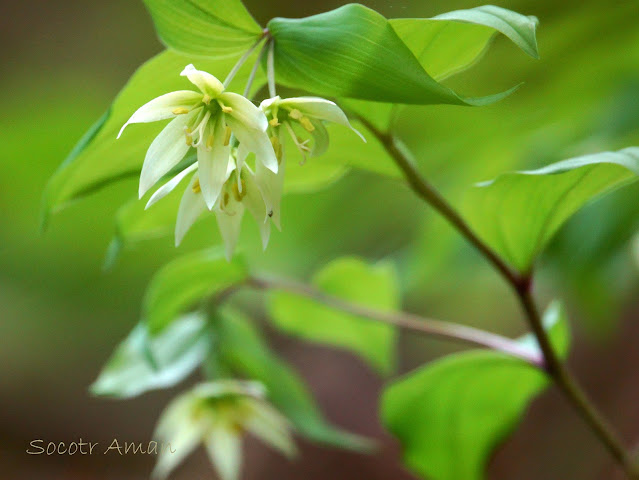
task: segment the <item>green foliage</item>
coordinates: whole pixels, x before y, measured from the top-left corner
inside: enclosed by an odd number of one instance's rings
[[[185,378],[197,368],[205,357],[209,348],[209,342],[206,330],[206,321],[200,314],[189,314],[176,319],[162,334],[152,337],[148,333],[146,324],[139,323],[129,335],[117,348],[103,369],[98,378],[91,387],[91,392],[96,395],[124,398],[134,397],[150,390],[172,387]]]
[[[143,318],[146,323],[151,334],[155,335],[161,332],[177,318],[180,314],[212,296],[244,281],[248,275],[247,267],[237,255],[230,263],[226,261],[222,249],[215,248],[182,256],[166,265],[154,276],[147,290],[143,304]]]
[[[185,54],[212,57],[222,57],[244,51],[261,36],[262,30],[246,9],[241,0],[143,0],[151,14],[159,36],[165,45]]]
[[[370,448],[370,441],[336,428],[326,422],[299,375],[288,365],[268,348],[257,329],[243,316],[238,312],[225,309],[213,322],[216,334],[217,341],[212,355],[216,356],[216,363],[228,368],[231,372],[262,383],[266,387],[268,398],[293,424],[300,434],[316,442],[339,447],[362,450]]]
[[[275,18],[269,22],[268,28],[275,41],[275,69],[278,81],[289,86],[314,92],[319,95],[345,97],[393,103],[412,104],[436,104],[481,105],[491,103],[507,96],[511,91],[483,98],[465,98],[434,80],[424,69],[387,20],[377,12],[358,4],[350,4],[329,12],[301,19]]]
[[[384,374],[393,370],[395,363],[395,353],[396,333],[394,328],[388,325],[361,318],[335,310],[304,297],[289,293],[277,292],[271,296],[269,307],[271,316],[277,327],[289,334],[302,338],[347,349],[357,353],[373,367]],[[312,282],[320,292],[361,305],[380,310],[391,311],[400,308],[400,297],[398,281],[393,266],[387,263],[382,263],[372,266],[357,258],[346,257],[335,260],[327,265],[315,275]]]
[[[406,19],[393,19],[389,21],[398,35],[432,77],[439,80],[466,69],[478,59],[485,50],[496,32],[504,34],[526,53],[534,58],[538,58],[536,35],[537,18],[528,17],[509,10],[493,6],[483,6],[476,8],[451,12],[427,19],[414,18]]]
[[[434,480],[480,480],[485,478],[485,467],[492,451],[518,424],[532,398],[543,390],[549,383],[545,374],[520,360],[490,351],[472,351],[445,357],[408,374],[388,387],[382,396],[381,413],[385,425],[401,441],[405,464],[420,476]],[[567,354],[569,343],[569,333],[565,317],[559,305],[554,304],[547,310],[544,320],[554,347],[564,358]],[[521,341],[532,348],[537,348],[534,338],[526,337]]]
[[[628,148],[617,152],[606,152],[565,160],[537,170],[516,172],[502,175],[493,181],[482,184],[470,191],[465,203],[465,213],[474,228],[488,244],[520,271],[527,271],[555,233],[569,217],[595,197],[636,180],[639,173],[639,148]]]

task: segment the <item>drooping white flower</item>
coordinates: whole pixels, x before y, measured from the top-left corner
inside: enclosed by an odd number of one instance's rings
[[[122,128],[118,138],[129,124],[151,122],[173,118],[152,143],[147,152],[140,177],[139,193],[140,198],[163,177],[177,166],[191,148],[197,148],[197,159],[201,189],[205,203],[209,209],[213,208],[220,194],[227,175],[227,165],[232,146],[232,134],[246,151],[253,152],[266,169],[277,173],[278,164],[272,145],[266,132],[268,123],[264,113],[246,98],[238,94],[225,91],[224,85],[211,74],[198,70],[192,65],[188,65],[181,74],[189,79],[200,91],[198,92],[187,90],[168,93],[149,102],[137,110]]]
[[[318,157],[327,151],[329,144],[329,134],[323,122],[331,122],[348,127],[356,133],[365,142],[363,135],[353,128],[344,112],[332,101],[316,97],[298,97],[283,99],[278,96],[264,100],[260,105],[260,109],[264,111],[269,121],[268,133],[279,164],[278,171],[270,171],[258,162],[256,166],[256,181],[263,194],[268,209],[276,226],[280,229],[280,206],[283,189],[286,159],[284,130],[290,137],[305,162],[307,154]],[[310,138],[304,139],[297,135],[300,130],[302,134],[307,133]],[[312,147],[308,145],[313,140]]]
[[[239,162],[235,159],[240,155],[234,152],[227,157],[227,162],[220,194],[212,208],[216,216],[217,223],[226,248],[226,257],[231,259],[238,241],[241,228],[241,224],[245,211],[249,211],[256,221],[260,229],[263,248],[267,246],[270,236],[269,212],[262,192],[256,182],[256,175],[245,162]],[[152,195],[147,204],[148,208],[175,189],[190,173],[192,176],[185,190],[180,203],[176,224],[175,235],[176,246],[178,246],[191,227],[208,208],[203,195],[200,171],[196,162],[163,185]],[[270,171],[258,162],[257,167]]]
[[[257,437],[273,448],[290,457],[295,456],[296,450],[291,434],[290,424],[285,418],[264,400],[265,393],[262,385],[258,383],[228,380],[200,384],[191,391],[176,398],[167,408],[161,417],[157,427],[155,438],[171,448],[164,448],[160,453],[153,476],[161,479],[166,478],[173,469],[201,443],[205,446],[210,459],[222,480],[238,480],[242,456],[241,446],[242,436],[247,432]]]

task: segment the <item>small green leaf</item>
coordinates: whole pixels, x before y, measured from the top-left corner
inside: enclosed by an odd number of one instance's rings
[[[503,8],[488,5],[466,10],[460,10],[425,19],[413,18],[389,20],[391,24],[399,36],[410,49],[428,73],[434,78],[440,80],[465,69],[472,65],[483,53],[496,32],[500,32],[511,40],[526,53],[535,58],[539,57],[537,48],[536,31],[538,20],[534,17],[525,16]]]
[[[607,152],[568,159],[537,170],[516,172],[502,175],[493,181],[482,184],[470,191],[464,203],[464,210],[468,219],[483,240],[520,271],[527,271],[555,233],[569,217],[595,197],[637,180],[639,173],[639,148],[628,148],[617,152]]]
[[[363,437],[343,431],[327,423],[299,375],[288,365],[269,349],[252,323],[238,312],[225,309],[214,323],[219,340],[215,353],[222,364],[229,367],[235,373],[260,382],[266,386],[269,401],[288,417],[299,433],[316,442],[349,449],[366,450],[371,446],[371,442]]]
[[[262,35],[262,29],[251,16],[244,6],[241,0],[143,0],[151,14],[159,36],[165,45],[185,54],[203,56],[225,56],[244,51]]]
[[[274,56],[277,79],[283,84],[325,96],[346,97],[392,103],[415,104],[437,104],[482,105],[494,102],[510,94],[513,90],[488,97],[471,99],[462,97],[450,89],[438,83],[426,72],[415,56],[399,37],[387,19],[373,10],[358,4],[350,4],[329,12],[301,19],[275,18],[269,22],[268,28],[275,41]]]
[[[485,468],[492,452],[517,426],[533,397],[541,392],[550,383],[545,374],[520,360],[493,351],[471,351],[446,357],[423,367],[390,385],[383,394],[381,408],[383,422],[402,444],[404,462],[414,473],[431,480],[481,480],[485,478]],[[544,318],[553,346],[563,358],[568,354],[569,334],[564,314],[558,304],[553,304],[547,311]],[[538,349],[535,340],[526,336],[522,342]]]
[[[134,397],[150,390],[168,388],[177,384],[197,368],[205,357],[209,348],[209,340],[205,330],[206,320],[198,314],[190,314],[177,319],[161,335],[150,338],[145,325],[139,323],[125,340],[117,348],[91,387],[91,392],[96,395],[124,398]]]
[[[222,248],[214,248],[208,250],[197,252],[180,257],[163,267],[153,278],[147,290],[143,304],[143,317],[152,335],[156,335],[162,331],[175,320],[185,311],[211,296],[246,280],[248,274],[246,266],[237,256],[230,262],[226,261]]]
[[[394,369],[396,333],[395,329],[388,325],[357,317],[331,309],[312,300],[289,293],[277,292],[271,295],[269,308],[272,319],[279,328],[287,333],[306,339],[347,349],[357,353],[373,367],[384,374],[388,373]],[[371,267],[360,259],[347,257],[333,261],[315,275],[312,283],[322,292],[361,305],[385,311],[399,309],[400,297],[398,283],[393,266],[384,262]]]
[[[139,68],[118,96],[105,116],[96,123],[76,146],[48,183],[43,202],[43,224],[51,213],[67,205],[72,201],[126,178],[135,178],[139,175],[146,151],[155,137],[165,126],[165,122],[159,122],[130,126],[120,139],[116,139],[119,130],[137,108],[156,97],[172,91],[195,88],[180,73],[185,66],[194,62],[197,67],[218,76],[225,76],[232,67],[236,59],[201,59],[181,55],[171,51],[166,51],[151,59]],[[251,67],[242,68],[229,88],[241,89],[248,78]],[[258,80],[263,80],[263,75]]]

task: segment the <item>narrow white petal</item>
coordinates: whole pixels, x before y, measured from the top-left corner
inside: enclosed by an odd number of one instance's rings
[[[297,109],[303,114],[310,117],[339,124],[347,127],[354,131],[366,143],[365,137],[351,125],[345,113],[332,101],[317,97],[297,97],[295,98],[289,98],[281,101],[280,105],[288,109]]]
[[[192,189],[198,178],[196,173],[187,187],[181,201],[178,212],[176,224],[175,237],[175,245],[179,246],[187,232],[198,219],[203,212],[207,209],[206,204],[201,193],[197,193]]]
[[[182,171],[158,189],[150,198],[146,205],[145,209],[147,209],[172,192],[185,177],[197,169],[197,162]]]
[[[238,241],[241,228],[241,224],[244,211],[244,207],[241,202],[236,202],[232,195],[230,195],[229,208],[224,211],[216,211],[216,217],[219,230],[225,244],[226,256],[227,260],[231,261]]]
[[[253,176],[247,168],[242,176],[245,183],[245,195],[243,199],[243,203],[257,222],[260,229],[263,249],[266,249],[270,236],[270,225],[267,208],[264,198]],[[276,175],[271,172],[267,170],[271,175]]]
[[[207,148],[206,141],[202,142],[197,150],[198,154],[198,163],[200,182],[204,199],[209,210],[213,208],[218,199],[223,185],[227,178],[227,171],[230,153],[230,145],[224,145],[225,136],[223,122],[220,120],[216,123],[215,128],[207,127],[208,135],[213,135],[213,143],[210,149]]]
[[[224,85],[216,77],[205,71],[198,70],[191,64],[184,68],[180,75],[185,76],[195,85],[200,89],[202,93],[207,94],[213,98],[217,98],[224,90]]]
[[[140,178],[139,193],[140,198],[160,179],[179,163],[190,148],[187,144],[184,135],[184,128],[193,117],[198,113],[197,110],[188,114],[179,116],[170,122],[154,140],[148,150],[144,162]]]
[[[297,452],[296,447],[291,434],[289,422],[277,411],[269,405],[264,403],[255,403],[253,414],[245,421],[244,426],[247,430],[264,442],[266,444],[278,450],[289,457],[293,457]]]
[[[277,175],[258,162],[256,164],[255,181],[265,201],[267,212],[271,217],[277,228],[281,230],[280,209],[286,167],[285,164],[285,155],[283,155]]]
[[[243,144],[248,151],[255,153],[258,162],[262,163],[269,169],[275,173],[278,171],[278,162],[272,145],[267,133],[259,130],[247,128],[241,123],[234,118],[227,116],[227,122],[239,141],[241,146]]]
[[[203,435],[202,423],[190,421],[193,404],[193,397],[187,394],[179,397],[170,404],[162,414],[154,435],[154,439],[162,443],[166,448],[161,449],[153,474],[154,478],[165,479],[175,467],[180,464],[183,459],[191,453],[202,439]]]
[[[281,97],[280,96],[276,96],[271,98],[263,100],[260,104],[260,109],[264,111],[265,110],[269,109],[274,103],[279,103],[281,99]]]
[[[268,121],[263,111],[257,107],[249,100],[243,96],[232,92],[225,92],[220,95],[220,100],[224,105],[232,108],[231,112],[227,114],[249,128],[265,131],[268,126]]]
[[[202,100],[202,95],[198,92],[185,90],[168,93],[152,100],[138,109],[124,125],[116,138],[120,138],[124,130],[129,124],[136,123],[149,123],[175,117],[174,110],[180,108],[190,109]]]
[[[242,451],[241,438],[232,426],[220,426],[212,431],[208,436],[205,441],[206,448],[210,459],[214,465],[220,476],[221,480],[238,480],[241,466],[242,456]]]
[[[329,145],[329,135],[327,130],[325,126],[322,121],[315,119],[310,120],[312,124],[315,128],[311,134],[313,138],[314,142],[313,147],[311,151],[311,156],[315,156],[315,157],[323,155],[328,149]]]

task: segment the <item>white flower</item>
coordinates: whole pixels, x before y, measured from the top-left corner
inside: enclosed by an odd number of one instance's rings
[[[198,385],[191,391],[178,397],[170,404],[162,415],[154,437],[168,447],[161,450],[153,475],[158,478],[166,478],[173,469],[202,442],[206,449],[212,463],[223,480],[238,480],[242,458],[241,442],[244,432],[250,433],[291,458],[295,455],[296,449],[292,439],[289,422],[278,412],[264,400],[264,389],[260,383],[225,380]]]
[[[226,169],[222,179],[221,193],[214,204],[212,210],[216,216],[217,223],[226,247],[226,253],[227,259],[231,259],[239,238],[243,216],[246,209],[250,212],[260,227],[263,249],[267,246],[270,236],[270,212],[267,207],[263,194],[256,182],[256,175],[246,163],[236,161],[237,154],[233,154],[227,157]],[[175,233],[175,241],[178,246],[190,228],[208,208],[204,198],[201,180],[201,173],[196,162],[158,189],[151,197],[147,204],[148,208],[175,189],[182,180],[192,173],[192,177],[182,197],[178,212]],[[257,168],[266,170],[270,173],[261,163],[257,161]]]
[[[332,101],[316,97],[300,97],[284,99],[278,96],[263,101],[260,106],[269,120],[268,132],[279,164],[278,171],[270,171],[258,162],[256,166],[256,180],[263,195],[270,213],[276,226],[280,229],[280,206],[283,189],[286,157],[284,149],[284,129],[291,138],[305,162],[307,154],[318,156],[325,153],[329,145],[329,135],[323,122],[333,122],[347,127],[354,131],[365,142],[363,135],[353,128],[344,112]],[[312,149],[309,145],[310,137],[304,140],[298,136],[297,131],[307,132],[313,140]]]
[[[246,151],[253,152],[266,169],[278,172],[278,162],[266,132],[268,124],[264,113],[246,98],[236,93],[226,92],[223,84],[211,74],[198,70],[192,65],[188,65],[181,74],[189,79],[201,91],[197,92],[187,90],[168,93],[149,102],[137,110],[122,128],[118,138],[130,123],[144,123],[173,118],[152,143],[147,152],[140,177],[139,193],[140,198],[164,176],[177,166],[191,148],[196,148],[200,182],[204,200],[208,208],[212,209],[218,199],[227,175],[227,165],[232,146],[232,134]]]

